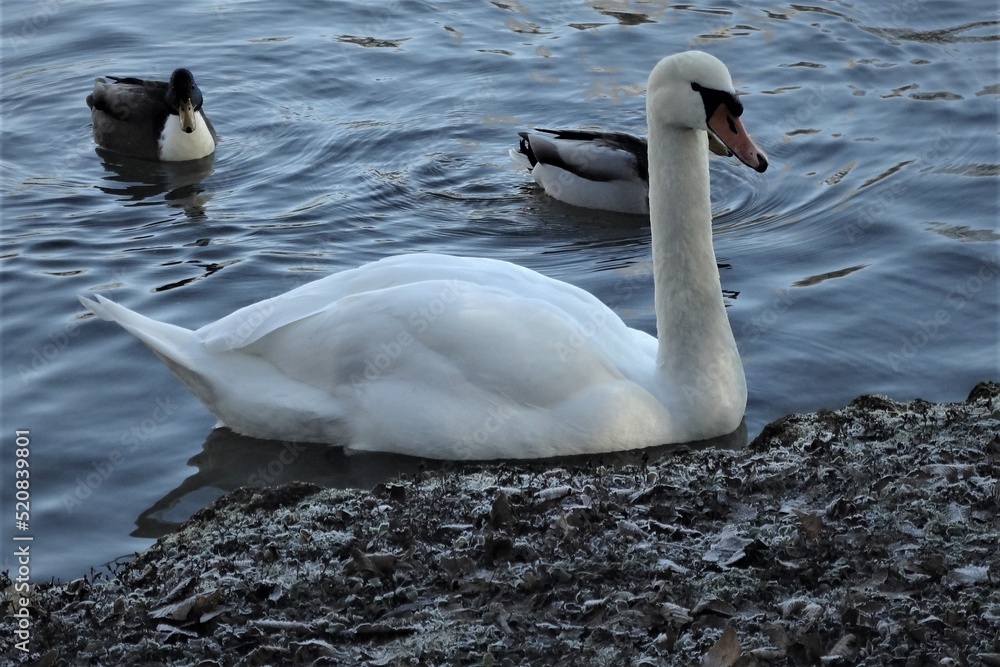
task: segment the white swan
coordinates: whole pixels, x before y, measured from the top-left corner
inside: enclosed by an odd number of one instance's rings
[[[536,182],[549,196],[575,206],[634,214],[649,214],[648,192],[649,188],[647,139],[627,133],[584,130],[553,130],[536,128],[534,132],[519,132],[520,139],[518,149],[510,149],[509,153],[515,164],[531,172]],[[729,156],[733,154],[711,131],[707,133],[709,149],[718,155]]]
[[[398,256],[339,273],[242,309],[196,331],[150,320],[106,299],[80,299],[95,315],[117,322],[151,348],[221,422],[237,432],[255,437],[342,444],[350,449],[390,451],[431,458],[462,459],[527,458],[613,451],[715,437],[737,429],[745,409],[746,387],[742,366],[724,307],[712,244],[706,128],[712,128],[744,163],[764,172],[768,159],[749,139],[738,117],[743,112],[724,64],[703,52],[687,52],[663,59],[650,74],[647,105],[650,129],[650,190],[655,298],[659,339],[627,327],[614,312],[583,290],[505,261],[424,254]]]

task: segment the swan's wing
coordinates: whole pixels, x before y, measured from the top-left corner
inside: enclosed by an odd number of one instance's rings
[[[447,458],[534,457],[648,445],[666,432],[664,407],[649,389],[657,351],[654,337],[628,328],[609,308],[583,290],[506,262],[422,254],[395,257],[328,277],[241,310],[195,332],[152,321],[101,299],[83,302],[97,314],[120,323],[141,338],[221,421],[237,431],[261,437],[324,442],[349,442],[351,447]]]
[[[627,428],[640,428],[618,423],[637,414],[649,415],[641,429],[661,418],[662,407],[648,389],[648,377],[655,364],[656,343],[651,336],[629,329],[608,307],[574,287],[521,270],[498,271],[486,261],[474,280],[451,278],[419,280],[351,294],[275,329],[240,348],[241,356],[264,361],[285,380],[320,390],[337,400],[339,414],[349,415],[353,447],[385,449],[450,458],[485,458],[545,455],[525,447],[553,447],[552,452],[603,449]]]
[[[522,340],[525,358],[536,357],[541,346],[529,348],[535,340],[572,355],[585,347],[604,357],[628,356],[634,352],[635,336],[653,338],[628,328],[610,309],[587,291],[507,262],[427,254],[396,256],[336,274],[244,308],[198,330],[196,334],[209,352],[244,350],[274,358],[288,355],[287,366],[303,359],[307,367],[316,362],[315,355],[302,355],[302,341],[336,347],[322,353],[344,367],[332,374],[349,376],[359,370],[346,360],[377,356],[382,345],[410,336],[438,354],[460,358],[463,344],[469,346],[466,365],[482,363],[481,352]],[[495,337],[496,343],[483,344]]]
[[[218,352],[242,348],[280,328],[318,313],[332,304],[364,294],[426,281],[458,281],[476,285],[489,285],[504,289],[543,292],[554,284],[568,289],[553,293],[573,292],[575,299],[597,300],[587,292],[508,262],[487,259],[458,257],[428,253],[418,253],[391,257],[327,276],[271,298],[252,304],[201,328],[196,332],[209,351]]]
[[[534,132],[522,132],[519,151],[526,156],[533,166],[540,163],[558,167],[587,180],[597,181],[634,180],[648,181],[648,164],[646,139],[621,132],[604,132],[580,130],[548,130],[539,128]]]

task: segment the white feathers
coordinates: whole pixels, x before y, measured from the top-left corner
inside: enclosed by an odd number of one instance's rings
[[[182,129],[178,116],[172,114],[168,116],[159,139],[159,158],[164,161],[182,161],[199,159],[208,156],[214,152],[216,145],[202,112],[198,111],[194,114],[195,122],[194,132],[187,133]]]

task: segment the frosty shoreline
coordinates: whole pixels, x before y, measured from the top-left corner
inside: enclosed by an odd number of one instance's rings
[[[74,665],[558,665],[1000,665],[1000,384],[984,381],[961,403],[896,402],[863,395],[842,410],[784,417],[770,424],[744,450],[680,450],[651,461],[612,467],[557,465],[541,468],[515,463],[411,474],[368,490],[326,490],[306,484],[234,491],[201,511],[116,573],[34,588],[31,654],[10,650],[16,622],[10,615],[11,574],[0,576],[7,616],[0,623],[5,655],[13,664]]]

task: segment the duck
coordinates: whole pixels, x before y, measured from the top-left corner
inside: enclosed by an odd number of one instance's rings
[[[214,128],[203,109],[203,95],[190,70],[178,67],[167,82],[130,77],[118,77],[96,78],[93,91],[85,99],[92,112],[93,135],[96,143],[102,149],[144,160],[173,162],[201,159],[214,153],[218,139]]]
[[[550,196],[573,206],[630,214],[649,215],[647,138],[624,132],[592,130],[547,129],[536,128],[533,132],[519,132],[519,146],[508,151],[512,160],[518,166],[531,172],[535,181]],[[709,149],[715,154],[728,157],[733,154],[710,130],[707,134]]]
[[[379,451],[433,459],[471,460],[534,459],[612,452],[708,439],[736,431],[742,421],[748,395],[743,368],[724,304],[713,245],[706,131],[713,130],[743,163],[760,173],[768,168],[768,157],[750,138],[741,120],[743,109],[725,64],[706,52],[687,51],[662,59],[650,73],[648,98],[651,243],[657,336],[627,326],[615,312],[586,290],[504,260],[425,253],[402,254],[344,270],[242,308],[196,330],[156,321],[101,296],[79,298],[92,315],[117,323],[149,347],[223,425],[240,434],[263,439],[325,443],[354,451]]]

